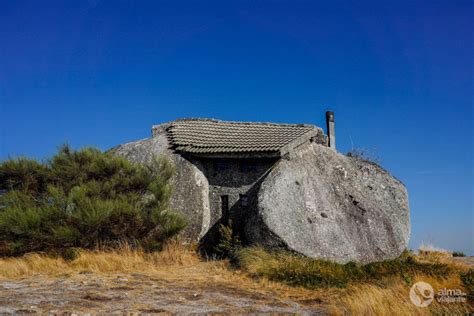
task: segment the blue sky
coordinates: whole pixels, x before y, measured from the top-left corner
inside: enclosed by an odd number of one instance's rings
[[[324,111],[329,109],[335,110],[338,150],[346,153],[352,146],[366,148],[382,159],[382,165],[407,185],[410,199],[412,227],[411,248],[417,248],[421,242],[474,254],[473,219],[473,137],[473,1],[350,2],[330,1],[242,1],[228,2],[186,1],[19,1],[0,1],[0,160],[21,155],[43,159],[53,154],[59,144],[66,142],[76,147],[93,145],[104,150],[121,143],[150,136],[150,125],[183,117],[209,117],[227,120],[267,121],[324,125]]]

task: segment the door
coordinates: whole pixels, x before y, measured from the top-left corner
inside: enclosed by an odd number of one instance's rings
[[[227,224],[229,213],[229,196],[227,195],[222,195],[221,198],[221,207],[222,221]]]

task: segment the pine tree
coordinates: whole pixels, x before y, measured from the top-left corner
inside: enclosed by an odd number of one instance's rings
[[[172,188],[170,182],[173,172],[173,166],[165,158],[156,158],[152,164],[146,166],[134,164],[123,158],[91,148],[87,148],[76,151],[64,145],[52,159],[42,162],[24,158],[12,159],[0,163],[0,190],[6,191],[0,198],[0,255],[18,255],[26,252],[58,250],[70,247],[94,248],[98,243],[112,244],[118,241],[126,241],[138,244],[148,250],[155,250],[160,248],[166,240],[176,235],[185,225],[184,219],[168,209]]]

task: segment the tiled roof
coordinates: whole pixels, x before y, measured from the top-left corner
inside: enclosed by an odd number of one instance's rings
[[[244,122],[236,122],[222,121],[207,119],[183,119],[172,122],[167,129],[168,138],[172,147],[177,151],[200,154],[217,153],[239,153],[262,152],[276,152],[280,151],[282,147],[300,138],[309,134],[315,134],[315,125],[293,124],[258,123]]]

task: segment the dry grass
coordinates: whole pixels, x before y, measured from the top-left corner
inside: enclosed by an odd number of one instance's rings
[[[353,285],[348,287],[335,301],[330,307],[331,314],[376,315],[410,315],[416,312],[416,308],[408,300],[407,292],[405,293],[406,286],[400,284],[385,288],[374,285],[366,284],[361,285]]]
[[[429,244],[424,243],[420,245],[418,252],[419,257],[423,257],[429,260],[433,259],[436,260],[442,258],[449,258],[453,256],[452,252],[445,249],[440,248],[430,244]]]
[[[470,268],[464,263],[459,261],[453,260],[453,255],[452,257],[451,252],[443,251],[422,250],[420,249],[417,256],[417,260],[421,262],[438,263],[446,264],[453,268],[453,270],[460,272],[467,272]]]
[[[14,279],[39,274],[49,276],[54,276],[82,272],[105,273],[132,273],[136,272],[145,273],[155,273],[165,267],[174,266],[190,265],[200,262],[195,252],[183,246],[179,241],[173,240],[167,244],[161,252],[147,253],[141,250],[134,249],[127,244],[123,244],[119,247],[110,251],[98,250],[94,251],[80,250],[77,251],[77,257],[73,260],[67,261],[59,257],[54,257],[39,253],[32,253],[16,258],[6,258],[0,259],[0,279]]]
[[[362,278],[358,281],[350,281],[347,287],[341,288],[316,289],[310,292],[315,293],[330,314],[339,315],[423,315],[438,314],[461,315],[467,314],[471,307],[467,304],[455,304],[439,303],[435,300],[428,308],[418,308],[409,299],[410,286],[420,280],[431,284],[435,291],[443,288],[454,289],[463,289],[458,273],[468,271],[469,267],[462,263],[453,262],[449,256],[435,252],[429,252],[415,258],[416,262],[407,261],[405,266],[400,266],[405,261],[396,261],[392,263],[394,271],[389,273],[374,274],[372,278]],[[324,282],[316,281],[321,286],[327,286],[332,278],[336,281],[343,276],[341,272],[341,265],[334,265],[303,258],[299,258],[284,254],[271,254],[259,248],[255,249],[246,249],[240,257],[242,266],[249,274],[269,277],[279,279],[287,283],[298,283],[304,286],[312,287],[314,283],[306,282],[307,276],[323,276]],[[407,274],[402,270],[417,271],[414,275]],[[438,264],[447,265],[447,270],[441,266],[432,264]],[[378,272],[386,272],[383,268]],[[372,268],[371,273],[375,272]]]
[[[184,247],[176,240],[167,245],[163,251],[158,253],[148,254],[124,245],[119,249],[111,251],[80,251],[76,259],[69,261],[56,257],[50,257],[44,254],[29,254],[22,257],[0,259],[0,279],[17,279],[39,274],[52,277],[77,274],[87,272],[101,274],[140,273],[181,285],[196,288],[215,288],[224,287],[232,293],[269,294],[273,297],[283,300],[290,299],[303,305],[317,306],[335,315],[413,315],[444,314],[466,314],[469,310],[468,304],[440,304],[435,301],[427,308],[416,308],[409,299],[409,284],[398,276],[385,278],[383,282],[371,283],[352,283],[345,288],[306,289],[301,287],[293,287],[277,282],[271,281],[263,277],[255,278],[256,270],[250,272],[233,269],[227,261],[205,261],[200,259],[194,250]],[[414,277],[412,282],[423,281],[430,283],[434,289],[447,288],[462,288],[457,272],[443,278],[426,276],[421,274]],[[423,257],[419,259],[431,262],[447,262],[456,271],[468,271],[467,265],[453,264],[445,257]],[[254,262],[252,266],[257,270],[259,265],[272,264],[272,262]]]
[[[433,314],[452,315],[466,315],[470,310],[469,304],[442,304],[434,300],[430,306],[426,308],[420,308],[415,306],[409,299],[409,293],[410,287],[400,279],[395,279],[387,280],[389,284],[385,286],[381,286],[370,284],[363,284],[351,285],[346,289],[341,291],[338,296],[334,298],[334,302],[328,308],[330,313],[336,315],[350,314],[351,315],[429,315]],[[434,289],[449,288],[462,288],[459,277],[454,275],[445,279],[441,279],[423,276],[417,276],[412,282],[424,281],[432,285]]]

